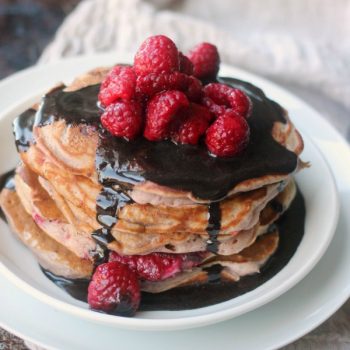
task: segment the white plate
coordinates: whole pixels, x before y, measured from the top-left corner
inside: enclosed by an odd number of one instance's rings
[[[305,171],[298,176],[298,182],[306,199],[307,210],[306,231],[305,236],[298,250],[288,265],[278,274],[262,286],[249,293],[229,301],[201,309],[177,312],[155,312],[139,313],[137,317],[129,319],[95,313],[86,309],[86,305],[71,298],[47,280],[41,273],[35,261],[25,248],[18,244],[7,229],[6,225],[2,224],[1,228],[4,233],[1,242],[1,272],[10,279],[18,286],[40,300],[60,309],[96,322],[134,329],[177,329],[201,326],[230,318],[251,310],[268,302],[277,297],[300,281],[312,268],[320,258],[329,244],[337,220],[338,210],[338,204],[336,191],[330,171],[317,148],[306,137],[306,144],[304,158],[312,161],[313,165],[311,169]],[[43,91],[59,80],[69,80],[79,73],[97,65],[109,64],[115,60],[113,55],[103,55],[75,59],[48,66],[31,69],[12,78],[4,81],[0,87],[9,98],[13,98],[14,90],[18,101],[18,96],[27,96],[29,90],[36,95],[38,91]],[[309,111],[296,99],[278,87],[254,76],[236,69],[225,67],[223,73],[248,80],[263,88],[269,96],[278,101],[289,110],[293,120],[302,131],[305,136],[309,127],[303,125],[310,116]],[[34,100],[27,98],[25,102],[18,103],[3,114],[0,125],[2,144],[0,155],[1,173],[10,166],[15,154],[10,129],[10,121],[14,115],[28,106]],[[119,60],[124,61],[120,54]]]

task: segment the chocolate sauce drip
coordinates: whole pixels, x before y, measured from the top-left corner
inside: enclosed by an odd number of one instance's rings
[[[33,133],[32,133],[35,117],[36,111],[33,109],[29,109],[22,113],[16,118],[13,123],[13,131],[15,138],[15,142],[18,152],[26,152],[33,141]]]
[[[142,292],[140,310],[142,311],[165,310],[178,310],[193,309],[207,306],[226,301],[246,293],[260,286],[277,274],[282,268],[286,266],[296,251],[304,235],[305,213],[305,207],[304,200],[299,190],[290,207],[276,223],[271,226],[273,232],[278,227],[279,233],[279,245],[276,252],[262,268],[260,273],[249,276],[242,277],[238,282],[229,283],[220,281],[218,277],[220,273],[221,265],[215,265],[211,268],[207,268],[209,283],[177,288],[157,294]],[[84,282],[86,280],[69,280],[44,271],[47,277],[74,297],[80,300],[86,301],[87,289],[88,281]]]
[[[207,242],[207,250],[211,252],[216,254],[218,251],[219,242],[218,239],[218,235],[220,231],[221,227],[221,215],[220,202],[214,202],[207,206],[209,211],[208,225],[206,229],[209,235],[209,238]]]
[[[102,228],[94,232],[92,235],[98,245],[99,252],[107,253],[106,248],[108,244],[115,240],[110,231],[117,222],[118,211],[123,208],[126,204],[133,203],[132,199],[128,196],[127,191],[129,189],[128,180],[125,181],[122,175],[118,175],[116,164],[110,164],[105,161],[106,156],[106,152],[113,152],[114,150],[104,146],[105,139],[111,136],[101,129],[99,132],[99,142],[97,150],[95,163],[99,178],[99,182],[104,185],[98,197],[96,204],[97,220],[102,226]],[[104,261],[99,254],[99,261]]]
[[[282,204],[278,201],[276,200],[272,200],[271,202],[270,200],[270,205],[274,212],[281,213],[283,212],[284,208]]]
[[[40,126],[50,124],[56,120],[63,119],[70,124],[79,124],[83,123],[90,124],[99,124],[100,116],[102,112],[101,111],[97,104],[97,97],[100,86],[98,83],[97,85],[93,85],[74,91],[67,92],[62,90],[66,87],[65,86],[61,86],[54,89],[43,97],[42,102],[36,116],[35,125]]]
[[[90,256],[94,263],[94,268],[101,264],[108,262],[109,255],[109,251],[104,240],[103,239],[103,235],[97,229],[92,235],[93,238],[96,242],[96,248],[93,250],[89,251]],[[108,231],[107,236],[110,235]]]
[[[117,222],[117,215],[118,211],[128,203],[132,201],[130,197],[120,189],[115,189],[106,185],[104,186],[97,199],[96,208],[97,214],[96,219],[103,227],[95,231],[92,236],[98,244],[105,248],[106,248],[108,244],[115,240],[110,231]]]
[[[5,188],[12,191],[15,190],[15,180],[14,182],[15,169],[13,169],[5,173],[0,176],[0,192]],[[7,222],[6,216],[1,207],[0,208],[0,217],[3,221]]]
[[[14,190],[15,188],[14,176],[15,174],[16,169],[13,169],[5,173],[0,176],[0,191],[5,188],[10,190]]]
[[[216,264],[204,269],[207,273],[208,277],[208,279],[207,283],[221,283],[221,273],[224,267],[219,264]]]
[[[73,297],[84,302],[87,302],[87,291],[90,280],[88,279],[70,279],[55,275],[53,273],[39,265],[41,269],[45,276],[53,282],[59,287],[64,290]]]
[[[115,225],[117,221],[117,212],[128,203],[132,202],[131,198],[125,193],[120,189],[115,189],[106,185],[100,193],[97,199],[97,221],[102,225],[107,228],[111,229]]]
[[[106,261],[108,252],[107,245],[115,240],[111,233],[111,230],[118,220],[117,215],[118,211],[127,204],[132,202],[130,197],[120,189],[115,189],[111,186],[105,185],[97,198],[96,209],[97,213],[96,218],[98,222],[102,225],[102,228],[93,232],[92,235],[97,244],[97,251],[90,252],[94,258],[95,266]]]
[[[127,191],[133,185],[143,181],[144,179],[142,175],[132,170],[132,166],[133,158],[128,159],[119,151],[119,147],[121,144],[126,148],[131,147],[135,149],[137,148],[136,144],[142,147],[140,143],[141,138],[131,142],[115,137],[102,128],[99,132],[99,141],[96,153],[96,160],[95,162],[100,184],[114,185],[114,184]],[[139,150],[140,156],[143,151],[141,147]]]
[[[275,141],[270,133],[275,122],[285,122],[284,112],[280,106],[266,97],[260,89],[246,82],[229,78],[221,78],[219,81],[241,89],[246,92],[252,102],[252,112],[248,121],[251,131],[250,142],[242,154],[228,159],[209,155],[204,143],[196,146],[186,145],[176,145],[169,141],[151,142],[142,137],[130,142],[121,138],[114,137],[104,130],[100,130],[100,140],[96,156],[96,165],[101,183],[110,182],[129,184],[134,184],[147,180],[166,186],[185,191],[190,191],[199,198],[215,201],[222,198],[236,185],[244,180],[256,178],[269,174],[288,174],[294,171],[297,165],[297,156]],[[68,123],[85,123],[99,125],[99,118],[102,112],[97,105],[97,96],[100,85],[94,85],[72,92],[64,92],[62,87],[55,89],[45,96],[36,117],[36,125],[44,125],[61,118]]]
[[[114,239],[110,232],[110,229],[104,227],[102,228],[97,230],[92,233],[92,236],[96,242],[100,244],[104,247],[105,247],[114,240]]]

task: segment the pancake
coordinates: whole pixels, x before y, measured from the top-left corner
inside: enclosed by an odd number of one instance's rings
[[[89,260],[78,258],[62,245],[45,234],[29,215],[24,208],[15,191],[5,189],[1,192],[0,199],[0,203],[5,213],[9,223],[12,229],[20,239],[36,256],[41,266],[47,270],[59,276],[76,279],[81,278],[88,278],[92,272],[92,264]],[[277,247],[278,243],[278,233],[276,229],[275,231],[267,234],[258,239],[255,243],[241,251],[240,253],[226,256],[211,256],[204,260],[201,267],[195,268],[191,271],[185,271],[176,275],[175,277],[159,282],[143,282],[141,288],[144,291],[157,293],[177,287],[206,282],[208,278],[207,268],[213,265],[218,265],[222,266],[221,277],[223,281],[227,280],[236,281],[243,276],[258,272],[260,267],[273,253]]]
[[[81,259],[60,244],[55,240],[51,238],[39,228],[31,217],[23,207],[19,198],[15,191],[3,189],[0,195],[0,203],[12,230],[23,243],[34,253],[40,264],[40,265],[58,275],[73,279],[80,278],[88,278],[91,274],[93,269],[93,265],[90,260],[85,259]]]
[[[112,232],[146,233],[153,233],[184,232],[202,234],[207,234],[206,229],[208,221],[208,206],[200,205],[192,202],[192,205],[171,206],[134,203],[123,207],[117,215],[119,219]],[[95,220],[96,214],[96,201],[101,187],[83,176],[74,176],[65,169],[58,170],[50,160],[36,162],[34,157],[27,158],[27,155],[34,155],[37,144],[26,153],[26,162],[34,172],[47,181],[52,188],[50,194],[54,192],[61,196],[75,216],[81,218],[80,222],[87,222],[94,230],[100,226]],[[237,194],[221,202],[222,214],[221,229],[220,234],[230,234],[235,231],[252,228],[257,221],[259,213],[269,200],[276,195],[281,183],[277,183],[246,193]]]
[[[247,120],[251,133],[249,145],[240,155],[226,159],[211,156],[203,145],[176,145],[168,140],[153,143],[141,137],[131,142],[111,135],[100,126],[101,107],[96,103],[101,81],[110,69],[99,68],[78,77],[70,86],[59,85],[48,92],[39,104],[21,114],[14,122],[14,132],[18,151],[22,162],[16,169],[14,190],[5,189],[1,192],[0,203],[12,229],[22,241],[37,257],[40,264],[46,271],[62,278],[89,280],[96,265],[108,261],[108,254],[113,251],[124,256],[156,254],[197,254],[202,260],[193,267],[184,268],[166,279],[154,282],[140,279],[141,290],[150,293],[161,293],[175,288],[201,285],[211,282],[213,270],[219,281],[232,283],[247,275],[257,274],[279,247],[279,228],[274,224],[291,205],[296,194],[296,186],[292,176],[307,165],[298,158],[303,149],[303,140],[283,108],[267,98],[262,91],[249,83],[229,78],[219,78],[219,81],[243,90],[252,100],[252,114]]]
[[[115,241],[108,244],[108,248],[117,252],[123,255],[142,254],[146,254],[154,252],[179,253],[201,251],[206,250],[208,236],[205,235],[181,233],[169,234],[153,234],[141,235],[133,233],[125,233],[113,231]],[[257,236],[267,232],[269,228],[290,206],[296,194],[296,187],[295,183],[292,179],[283,190],[264,207],[260,213],[259,221],[251,229],[235,232],[229,235],[218,235],[218,254],[227,255],[237,253],[254,242]]]
[[[188,272],[184,272],[170,279],[157,282],[151,282],[147,281],[142,283],[141,290],[153,293],[159,293],[173,288],[191,285],[198,283],[206,283],[208,280],[208,269],[212,266],[221,266],[219,274],[221,281],[237,282],[241,277],[253,274],[258,273],[260,269],[276,250],[278,245],[278,232],[276,229],[275,231],[267,234],[259,238],[255,243],[238,254],[227,256],[217,256],[207,259],[199,268],[195,268]]]
[[[27,202],[22,199],[27,198],[30,202],[28,210],[38,226],[42,228],[44,232],[69,249],[75,254],[82,258],[86,257],[95,246],[94,242],[90,239],[89,244],[84,244],[85,237],[74,231],[74,227],[69,233],[69,239],[61,233],[67,233],[67,223],[58,221],[59,215],[55,214],[54,224],[50,215],[59,209],[52,209],[52,202],[49,206],[50,199],[43,189],[39,186],[35,189],[31,189],[31,197],[22,194],[21,201],[25,207]],[[141,235],[133,238],[126,237],[124,250],[120,248],[122,245],[123,240],[117,240],[113,243],[109,244],[108,248],[122,254],[147,254],[153,252],[157,252],[186,253],[206,250],[206,240],[197,235],[187,236],[189,235],[169,235],[165,238],[164,235]],[[252,244],[255,240],[259,232],[263,232],[272,222],[271,215],[275,221],[282,212],[288,208],[295,193],[295,185],[291,181],[280,195],[273,199],[274,205],[270,203],[265,207],[260,216],[261,223],[257,225],[250,230],[239,232],[236,236],[232,237],[219,236],[220,245],[218,255],[229,255],[238,253]],[[16,177],[17,191],[24,192],[18,188],[23,186],[21,179],[25,179],[27,183],[39,185],[35,180],[35,175],[23,166],[18,168]],[[40,212],[41,220],[35,220],[36,215],[31,212],[33,205],[36,207],[36,213]],[[131,249],[133,243],[142,249],[140,250]],[[154,241],[158,242],[159,247],[154,247]],[[265,222],[268,216],[270,216],[269,223]],[[151,248],[147,240],[151,240],[152,243]],[[45,209],[40,211],[40,207]],[[168,239],[165,243],[163,239]],[[278,209],[280,206],[283,210]]]
[[[205,230],[207,223],[207,207],[202,205],[173,208],[174,207],[156,207],[148,205],[137,205],[137,209],[131,209],[132,215],[128,207],[133,208],[136,204],[122,208],[118,223],[114,227],[112,231],[115,241],[108,244],[108,248],[124,255],[145,254],[156,252],[184,253],[206,250],[208,234]],[[26,210],[42,230],[81,258],[90,258],[89,253],[95,249],[96,245],[91,236],[93,229],[85,225],[86,231],[79,231],[79,221],[74,212],[67,208],[62,197],[57,195],[49,185],[48,181],[38,178],[27,166],[23,165],[17,168],[17,173],[15,177],[16,190]],[[219,247],[218,254],[230,255],[238,252],[252,243],[255,239],[259,231],[266,230],[271,223],[278,218],[280,211],[274,211],[265,205],[276,195],[277,186],[268,187],[234,196],[221,203],[222,221],[222,229],[218,235]],[[287,208],[295,194],[295,185],[291,182],[286,187],[273,201],[280,203],[281,208]],[[119,227],[135,227],[135,218],[149,228],[141,230],[129,229],[120,230]],[[156,223],[162,223],[163,230],[154,229],[154,220],[150,223],[150,218],[157,218]],[[263,218],[263,226],[258,222],[261,211],[264,217],[274,215],[268,222]],[[193,226],[193,231],[189,230],[184,223],[190,218],[189,224]],[[202,222],[195,217],[203,218]],[[200,223],[204,229],[200,230]],[[266,194],[271,191],[270,195]]]
[[[15,177],[16,192],[18,195],[24,208],[41,230],[71,251],[80,258],[90,259],[89,252],[97,247],[91,236],[90,231],[78,231],[72,222],[68,222],[56,204],[40,184],[36,175],[24,166],[17,167],[17,173]]]

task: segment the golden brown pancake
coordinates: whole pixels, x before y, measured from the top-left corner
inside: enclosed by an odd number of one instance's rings
[[[15,191],[5,189],[1,192],[0,199],[0,204],[4,211],[12,229],[26,246],[34,253],[43,267],[57,275],[69,278],[88,278],[92,272],[92,263],[88,260],[79,258],[73,254],[63,246],[51,238],[41,230],[27,213],[21,203]],[[185,271],[178,274],[176,276],[160,282],[142,282],[142,290],[155,293],[186,285],[206,282],[208,277],[205,269],[214,264],[218,264],[224,267],[221,273],[222,280],[227,280],[236,281],[241,277],[250,274],[258,272],[260,267],[274,252],[278,244],[278,232],[276,231],[262,236],[253,244],[239,253],[227,256],[212,256],[203,262],[201,267],[195,268],[191,271]]]
[[[207,206],[201,205],[194,205],[175,208],[170,207],[134,204],[123,208],[119,216],[120,220],[112,231],[115,241],[109,244],[108,248],[127,255],[138,254],[145,254],[158,251],[159,252],[184,253],[206,250],[206,241],[210,238],[206,231],[208,212]],[[50,186],[48,181],[38,177],[27,167],[23,165],[18,167],[15,179],[17,191],[24,207],[41,229],[80,257],[89,258],[89,252],[96,247],[91,234],[95,228],[83,223],[77,209],[71,210],[62,197],[57,194]],[[220,243],[218,253],[226,255],[236,253],[253,243],[259,231],[266,230],[267,222],[259,223],[259,215],[269,209],[266,203],[274,196],[278,185],[272,185],[254,191],[235,195],[222,202],[221,207],[223,228],[217,237]],[[284,206],[289,205],[296,192],[288,190],[294,186],[289,184],[284,191],[277,197],[283,203],[285,197],[290,199]],[[134,229],[142,225],[134,223],[138,219],[147,229]],[[275,213],[273,219],[277,219],[279,213]],[[162,229],[153,229],[157,226],[162,225]],[[275,220],[270,220],[269,225]],[[290,192],[289,197],[285,194]],[[192,226],[191,230],[187,224]],[[81,231],[81,227],[86,229]],[[267,195],[269,190],[271,194]]]
[[[63,118],[33,128],[33,141],[27,150],[19,152],[23,164],[18,166],[15,178],[16,190],[12,191],[5,189],[1,192],[0,202],[12,229],[37,257],[42,266],[57,275],[72,278],[89,278],[93,269],[91,252],[97,247],[92,234],[101,227],[96,218],[96,203],[102,187],[98,180],[95,161],[99,138],[97,127],[81,123],[69,125]],[[217,254],[208,253],[201,266],[180,273],[163,281],[155,282],[142,282],[141,290],[157,293],[177,287],[207,282],[208,278],[207,268],[213,265],[222,266],[221,277],[223,281],[237,281],[243,276],[256,273],[275,251],[278,245],[278,228],[271,232],[271,226],[291,204],[296,192],[293,174],[267,173],[268,174],[239,182],[231,188],[218,204],[221,225],[215,238],[219,241]],[[210,215],[209,200],[197,198],[191,191],[183,191],[146,180],[129,186],[127,193],[134,202],[127,204],[116,213],[118,220],[111,230],[113,241],[107,244],[107,248],[123,255],[141,255],[156,252],[185,253],[206,251],[210,236],[207,229]],[[298,157],[303,150],[303,140],[285,112],[286,123],[275,122],[271,132],[273,139]],[[108,68],[98,68],[79,77],[64,90],[72,91],[100,83],[108,71]],[[295,172],[305,166],[299,158]]]
[[[0,203],[12,230],[17,236],[36,256],[41,266],[57,275],[69,278],[88,278],[92,272],[92,264],[90,260],[85,259],[81,259],[67,249],[56,241],[51,238],[39,228],[25,210],[20,200],[15,191],[4,189],[0,195]]]
[[[237,282],[241,277],[260,272],[259,271],[260,267],[271,257],[277,248],[279,238],[277,229],[275,231],[267,234],[259,238],[255,243],[238,254],[236,254],[229,256],[218,256],[212,257],[207,260],[199,267],[195,268],[190,271],[186,271],[179,274],[172,278],[167,279],[163,281],[153,282],[146,281],[142,283],[141,288],[144,291],[152,293],[158,293],[177,287],[181,287],[199,283],[204,283],[208,281],[208,272],[205,270],[212,265],[221,265],[223,268],[220,274],[221,280],[224,281]]]

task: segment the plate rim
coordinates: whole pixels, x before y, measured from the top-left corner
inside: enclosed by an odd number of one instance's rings
[[[332,170],[325,158],[323,153],[311,138],[307,138],[317,150],[318,154],[323,160],[332,179],[333,192],[336,196],[335,200],[336,206],[335,210],[336,214],[332,223],[331,231],[332,231],[318,256],[308,267],[304,273],[295,277],[291,283],[283,283],[289,285],[277,293],[272,294],[267,298],[259,297],[264,300],[257,303],[254,301],[249,302],[250,307],[245,307],[244,311],[236,312],[233,317],[227,310],[214,311],[208,314],[180,318],[154,319],[147,319],[137,318],[127,319],[115,316],[99,314],[61,300],[59,300],[39,290],[23,280],[10,270],[2,263],[0,265],[0,270],[2,274],[23,290],[36,298],[54,307],[79,317],[98,323],[102,323],[128,329],[133,328],[147,330],[170,330],[181,329],[191,327],[199,327],[236,317],[263,305],[280,296],[298,283],[313,269],[325,252],[329,245],[333,237],[338,220],[340,203],[334,175]],[[15,74],[16,77],[30,73],[35,74],[44,68],[50,66],[54,67],[63,63],[72,62],[79,62],[79,60],[90,60],[95,57],[97,60],[100,55],[95,55],[82,56],[55,62],[48,65],[32,67],[24,71]],[[272,84],[277,90],[281,90],[294,98],[298,98],[283,88],[265,79],[235,67],[225,66],[224,69],[238,71],[244,75],[255,80],[260,80],[268,84]],[[0,114],[0,119],[4,118],[16,109],[32,100],[33,96],[25,98],[18,102],[11,105]],[[6,82],[11,81],[11,76],[4,81]],[[111,58],[111,53],[103,55]],[[203,320],[209,316],[211,320]],[[301,100],[301,104],[306,103]],[[143,323],[147,323],[146,327]],[[234,308],[241,308],[239,306]]]

